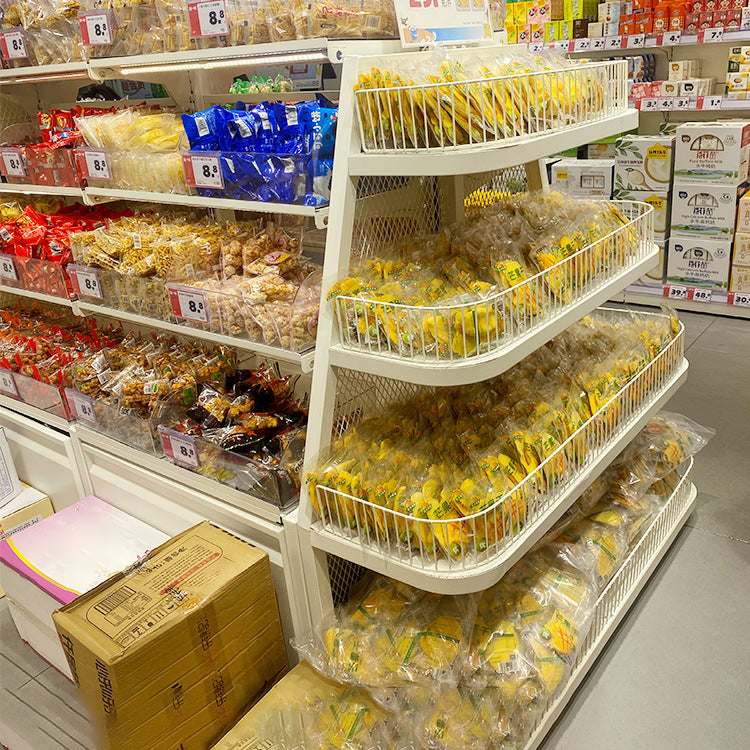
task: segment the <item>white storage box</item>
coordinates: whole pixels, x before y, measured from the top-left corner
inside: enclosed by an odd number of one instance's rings
[[[726,289],[728,285],[732,239],[723,240],[672,235],[668,243],[666,278],[667,282],[692,286]]]
[[[719,184],[675,181],[672,192],[671,233],[690,234],[717,237],[731,237],[734,231],[738,198],[745,192],[745,185],[736,188]]]

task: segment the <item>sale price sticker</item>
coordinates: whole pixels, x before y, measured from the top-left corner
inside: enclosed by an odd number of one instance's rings
[[[158,429],[162,446],[164,452],[169,458],[182,465],[192,468],[199,468],[200,464],[195,438],[161,426]]]
[[[688,299],[692,301],[706,303],[712,302],[713,292],[711,289],[695,288],[691,287],[688,291]]]
[[[12,256],[3,253],[0,257],[0,277],[4,279],[16,282],[18,281],[18,273]]]
[[[207,300],[205,293],[192,287],[187,287],[174,284],[168,284],[167,286],[171,308],[175,316],[184,319],[196,322],[209,323],[209,314]]]
[[[28,53],[23,28],[17,27],[0,33],[0,53],[6,60],[23,59],[28,58]]]
[[[621,35],[614,36],[609,36],[605,38],[605,50],[617,50],[622,49],[623,43],[623,39]]]
[[[103,295],[97,269],[77,265],[73,264],[69,264],[67,268],[75,289],[79,296],[84,296],[102,299]]]
[[[675,285],[666,285],[663,292],[663,296],[669,299],[680,300],[684,300],[688,299],[688,287]]]
[[[112,20],[110,11],[106,10],[95,10],[91,11],[83,11],[78,14],[82,42],[84,46],[98,46],[109,45],[113,43],[112,28]]]
[[[643,48],[645,45],[645,34],[634,34],[626,37],[627,43],[625,48],[630,49]]]
[[[728,292],[728,304],[736,306],[750,307],[750,293],[732,292]]]
[[[18,389],[12,372],[8,369],[2,368],[0,371],[0,392],[4,393],[15,398],[19,397]]]
[[[229,34],[226,6],[225,0],[209,0],[205,1],[188,1],[188,13],[190,37],[195,38],[223,36]]]
[[[112,180],[112,175],[109,160],[109,156],[107,151],[102,149],[94,149],[82,148],[76,150],[76,159],[83,176],[87,179]]]
[[[2,166],[2,173],[8,177],[23,177],[27,175],[24,157],[20,149],[16,148],[5,148],[0,151],[0,163]]]
[[[205,154],[183,153],[182,158],[186,184],[191,187],[223,189],[224,183],[219,156],[215,154]]]
[[[82,420],[91,423],[96,423],[96,418],[94,410],[94,403],[92,398],[73,389],[66,388],[65,393],[71,411],[73,415]]]

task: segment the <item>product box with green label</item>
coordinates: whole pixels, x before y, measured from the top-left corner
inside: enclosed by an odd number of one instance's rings
[[[672,236],[668,243],[666,278],[668,283],[711,288],[726,289],[728,285],[732,244],[731,239],[716,239],[697,236]]]
[[[746,184],[736,188],[731,186],[702,182],[683,182],[676,179],[672,192],[671,234],[696,234],[712,237],[731,237],[734,232],[738,198],[745,192]]]
[[[654,207],[654,231],[656,241],[663,241],[668,227],[669,211],[669,194],[667,191],[615,189],[613,195],[614,200],[622,200],[644,202]]]
[[[721,122],[693,122],[681,124],[677,129],[675,143],[674,174],[676,180],[689,181],[701,180],[736,186],[747,180],[750,151],[750,122],[742,121],[723,121]]]
[[[667,191],[671,182],[674,138],[662,136],[651,136],[629,135],[618,139],[616,146],[614,188],[622,190],[636,190]]]

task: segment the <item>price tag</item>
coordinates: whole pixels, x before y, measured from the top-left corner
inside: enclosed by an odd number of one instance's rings
[[[22,177],[26,176],[26,171],[25,162],[21,149],[3,149],[0,153],[2,157],[2,172],[5,176],[12,177]]]
[[[675,97],[662,97],[658,99],[658,104],[657,108],[662,111],[670,111],[674,110],[675,106]]]
[[[15,398],[19,397],[18,389],[16,385],[13,373],[9,369],[2,368],[0,371],[0,391]]]
[[[28,57],[27,47],[26,47],[24,31],[21,28],[8,30],[0,34],[0,52],[6,60],[19,59],[23,59]]]
[[[670,46],[679,45],[681,41],[681,30],[674,30],[657,34],[658,46]]]
[[[587,38],[581,38],[572,40],[573,47],[572,52],[580,52],[589,51],[591,47],[591,40]]]
[[[618,50],[622,48],[622,43],[623,41],[622,36],[619,35],[615,36],[611,36],[605,37],[605,49],[610,50]]]
[[[91,297],[98,299],[103,298],[98,272],[96,269],[70,264],[67,268],[77,290],[79,295]]]
[[[750,307],[750,293],[732,292],[728,292],[728,304],[738,306]]]
[[[209,0],[205,1],[188,1],[188,15],[191,38],[223,36],[229,33],[225,0]]]
[[[198,155],[189,153],[182,155],[184,173],[187,185],[192,187],[211,188],[223,189],[224,183],[220,165],[220,159],[218,155]]]
[[[627,45],[626,43],[626,48],[629,49],[643,48],[645,45],[645,34],[634,34],[626,37]]]
[[[536,53],[544,51],[544,42],[530,42],[528,45],[528,51]]]
[[[82,173],[85,178],[90,179],[111,180],[112,176],[107,151],[98,149],[76,149],[76,156]]]
[[[94,403],[92,398],[72,389],[66,388],[65,392],[72,414],[82,420],[91,423],[96,423],[96,418],[94,410]]]
[[[699,108],[705,110],[721,110],[723,98],[721,95],[702,96],[702,102],[699,96]]]
[[[606,39],[605,37],[596,37],[591,39],[591,49],[597,51],[605,49]]]
[[[723,26],[718,28],[713,28],[703,29],[698,32],[697,39],[697,43],[700,44],[705,42],[716,43],[723,41],[724,31]]]
[[[680,111],[686,111],[691,109],[691,103],[689,97],[675,97],[674,109]]]
[[[658,99],[654,98],[642,98],[640,101],[640,111],[645,112],[653,112],[658,111]]]
[[[690,288],[688,292],[688,299],[697,302],[710,303],[712,300],[713,292],[711,289],[695,288]]]
[[[199,468],[200,464],[196,444],[195,438],[192,436],[185,435],[161,426],[158,429],[164,452],[169,458],[182,465],[192,468]]]
[[[112,30],[112,23],[109,11],[105,10],[97,10],[93,11],[84,11],[79,13],[78,17],[81,34],[82,42],[84,46],[96,46],[109,45],[113,43]]]
[[[1,278],[17,282],[18,280],[18,274],[12,256],[3,253],[0,257],[0,276]]]
[[[688,299],[688,288],[684,286],[666,285],[663,292],[663,296],[669,298],[669,299],[684,300]]]
[[[172,284],[167,285],[171,308],[176,317],[196,322],[209,323],[209,318],[208,307],[205,293],[192,287],[184,287]]]

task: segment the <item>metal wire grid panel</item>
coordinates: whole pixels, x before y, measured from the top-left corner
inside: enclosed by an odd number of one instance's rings
[[[327,558],[328,573],[330,584],[332,597],[334,606],[345,603],[349,598],[351,589],[364,575],[368,570],[364,567],[334,555],[328,553]]]
[[[645,414],[652,403],[669,383],[683,359],[683,329],[681,325],[678,334],[659,354],[518,485],[481,513],[447,520],[436,520],[414,517],[322,485],[314,487],[320,509],[319,527],[334,536],[355,542],[369,552],[396,559],[414,569],[436,573],[471,569],[491,561],[526,534],[526,530],[562,499],[581,474],[596,462],[627,426]],[[406,397],[422,387],[356,372],[341,372],[334,433],[340,435],[353,423],[377,410],[386,409],[393,400]]]
[[[396,56],[386,58],[361,58],[359,62],[360,83],[355,96],[361,143],[364,152],[441,151],[515,144],[541,134],[552,133],[622,113],[627,109],[627,63],[621,60],[571,65],[552,70],[493,76],[485,65],[486,75],[468,80],[445,80],[427,83],[412,83],[405,72],[420,53],[414,53],[407,62]],[[433,81],[440,73],[440,64],[424,52],[421,66],[434,70]],[[464,57],[477,57],[463,50]],[[381,68],[387,69],[384,75],[378,74]]]
[[[507,289],[467,302],[421,306],[382,301],[364,296],[339,295],[335,299],[335,317],[342,345],[351,350],[412,361],[437,362],[465,361],[482,355],[506,351],[541,326],[563,315],[573,306],[592,296],[616,276],[644,259],[653,251],[653,206],[629,201],[614,201],[614,205],[631,218],[623,226],[581,249],[554,265]]]
[[[510,168],[490,172],[468,175],[464,176],[464,205],[467,214],[482,208],[490,206],[502,198],[519,194],[527,191],[527,177],[525,165],[518,165]]]

